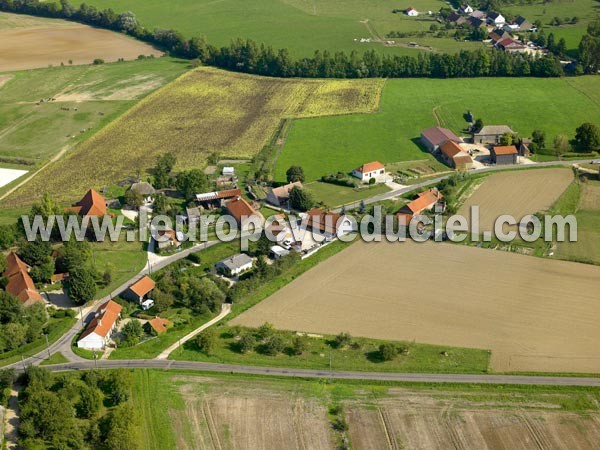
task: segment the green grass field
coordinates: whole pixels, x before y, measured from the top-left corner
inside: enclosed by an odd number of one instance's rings
[[[387,80],[379,113],[297,120],[293,125],[276,166],[275,179],[283,182],[288,167],[295,164],[303,166],[308,181],[313,181],[328,173],[347,172],[366,162],[378,160],[384,163],[429,159],[430,155],[421,150],[417,143],[421,130],[437,125],[436,116],[440,119],[441,125],[451,129],[459,135],[467,124],[463,116],[469,109],[486,124],[509,125],[522,136],[530,136],[534,129],[545,130],[549,145],[557,134],[565,134],[572,138],[576,127],[587,121],[600,122],[600,79],[596,77],[582,77],[574,79],[519,79],[511,78],[456,80]]]
[[[159,0],[94,0],[90,3],[101,8],[109,7],[118,12],[132,10],[143,25],[151,29],[155,27],[176,29],[188,36],[205,36],[210,43],[217,45],[228,45],[233,38],[242,37],[269,44],[276,48],[288,48],[293,56],[310,56],[315,50],[344,51],[363,51],[373,49],[383,52],[398,54],[417,54],[417,50],[400,47],[384,47],[379,43],[361,43],[354,40],[364,38],[383,37],[391,31],[411,32],[428,31],[435,18],[425,14],[415,18],[408,17],[401,13],[393,14],[393,9],[403,9],[412,6],[423,12],[431,11],[436,12],[446,4],[438,0],[421,0],[399,2],[391,0],[329,0],[318,2],[310,0],[257,0],[250,2],[242,0],[181,0],[174,4],[167,4]],[[432,39],[422,45],[431,45],[439,51],[454,51],[480,44],[456,42],[453,38]]]
[[[577,227],[578,233],[576,242],[565,242],[557,244],[556,257],[564,259],[595,264],[600,264],[600,182],[595,180],[589,180],[575,189],[569,189],[572,195],[561,197],[563,205],[563,210],[568,214],[574,214],[577,220]]]
[[[317,181],[306,184],[305,188],[309,190],[313,195],[316,201],[322,202],[327,206],[331,208],[354,202],[380,194],[387,192],[389,188],[383,184],[366,187],[359,190],[353,188],[340,186],[332,184]]]
[[[384,342],[372,339],[352,338],[353,345],[338,349],[328,343],[334,340],[334,336],[313,337],[307,338],[307,348],[302,355],[295,355],[289,347],[283,352],[273,356],[266,355],[258,350],[242,354],[236,350],[236,328],[217,326],[220,338],[214,351],[208,355],[200,351],[193,339],[172,355],[171,359],[247,365],[320,369],[327,369],[331,366],[333,370],[369,371],[390,372],[441,372],[464,373],[486,373],[488,368],[490,352],[485,350],[458,348],[450,348],[414,343],[396,343],[409,349],[407,354],[400,355],[390,361],[381,360],[378,349],[380,344]],[[289,346],[295,336],[294,332],[278,332]],[[445,350],[448,356],[442,355]]]

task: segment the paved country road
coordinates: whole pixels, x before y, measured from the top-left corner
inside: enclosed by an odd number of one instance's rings
[[[448,383],[475,384],[543,385],[600,387],[600,378],[515,375],[437,374],[410,373],[364,372],[337,371],[247,366],[225,364],[154,359],[154,360],[120,360],[84,361],[45,366],[52,371],[65,371],[95,369],[133,368],[192,370],[220,373],[229,373],[306,378],[323,378],[357,380],[368,380],[406,382]]]

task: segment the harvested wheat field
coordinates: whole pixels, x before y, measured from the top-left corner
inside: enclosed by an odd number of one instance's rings
[[[444,450],[451,448],[476,449],[498,449],[525,450],[534,448],[553,449],[595,449],[600,438],[600,418],[595,414],[583,417],[581,414],[559,411],[560,407],[551,397],[544,402],[534,401],[509,402],[508,397],[486,392],[477,392],[483,400],[473,401],[469,396],[454,392],[437,391],[430,393],[393,388],[387,397],[377,401],[375,407],[365,407],[363,402],[347,402],[346,409],[350,438],[353,448],[364,450],[394,449],[407,448],[411,449]]]
[[[234,319],[231,324],[256,327],[267,321],[282,329],[331,334],[347,331],[354,335],[384,339],[413,341],[431,344],[488,349],[492,351],[492,369],[499,371],[600,372],[600,301],[598,295],[600,288],[600,267],[531,257],[461,245],[433,243],[366,243],[358,242],[299,277],[272,296]]]
[[[60,200],[77,198],[82,190],[110,185],[155,165],[157,157],[168,150],[178,158],[176,170],[202,168],[211,153],[217,153],[222,157],[251,157],[260,151],[274,133],[283,118],[359,112],[371,112],[377,109],[383,80],[315,80],[281,79],[237,74],[209,68],[202,68],[190,72],[148,96],[121,117],[108,125],[64,159],[49,167],[42,178],[34,179],[10,198],[14,204],[27,204],[47,191]]]
[[[191,383],[180,386],[180,392],[185,404],[183,411],[171,411],[170,416],[177,439],[177,449],[221,448],[244,449],[332,449],[333,443],[330,428],[326,418],[326,407],[317,400],[271,389],[253,389],[248,387],[234,386],[202,394],[198,393],[197,386]]]
[[[136,59],[139,55],[152,55],[159,56],[163,53],[149,45],[115,32],[94,28],[84,25],[53,19],[37,19],[33,20],[27,16],[21,16],[2,13],[3,19],[0,29],[0,72],[13,71],[46,67],[53,65],[69,64],[69,59],[74,64],[90,64],[96,59],[102,59],[107,62],[117,61],[120,57],[126,60]],[[3,16],[11,16],[9,21]]]
[[[572,170],[567,168],[502,172],[490,175],[480,184],[460,208],[458,214],[470,219],[470,206],[479,206],[480,231],[493,231],[495,220],[501,215],[511,215],[518,221],[527,215],[548,210],[573,180]]]

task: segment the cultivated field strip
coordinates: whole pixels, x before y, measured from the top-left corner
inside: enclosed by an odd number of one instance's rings
[[[282,329],[329,334],[347,331],[354,335],[383,339],[414,341],[431,344],[487,349],[492,351],[492,369],[501,371],[600,372],[600,348],[597,344],[600,337],[600,304],[597,299],[600,286],[600,267],[531,257],[503,252],[451,244],[429,243],[366,243],[358,242],[301,276],[273,295],[231,321],[232,325],[257,327],[267,321]]]
[[[556,169],[530,170],[526,172],[517,171],[497,173],[488,176],[459,209],[458,214],[468,218],[470,223],[471,216],[470,211],[471,206],[478,206],[480,210],[480,231],[494,231],[494,221],[501,215],[512,215],[518,222],[523,216],[548,210],[564,191],[573,179],[572,169],[566,168],[558,168]]]
[[[47,168],[43,176],[33,180],[10,197],[11,204],[28,204],[47,191],[60,200],[72,201],[87,189],[117,183],[124,178],[154,166],[158,156],[169,150],[178,158],[178,169],[203,168],[208,156],[216,152],[222,157],[251,157],[260,151],[284,117],[304,117],[322,115],[374,112],[377,108],[384,80],[303,80],[260,77],[231,73],[209,68],[202,68],[188,73],[161,89],[151,94],[117,120],[111,123],[91,138],[83,143],[67,157]]]

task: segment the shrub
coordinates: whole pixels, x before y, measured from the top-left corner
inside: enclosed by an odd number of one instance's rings
[[[390,361],[394,359],[398,354],[398,350],[396,346],[394,344],[390,343],[384,343],[379,346],[379,352],[380,356],[383,361]]]

